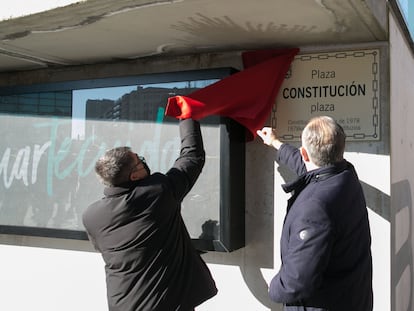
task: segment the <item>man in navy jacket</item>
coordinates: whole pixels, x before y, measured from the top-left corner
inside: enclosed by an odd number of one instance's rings
[[[342,127],[329,117],[324,116],[314,118],[308,123],[302,134],[302,147],[298,149],[279,141],[274,130],[266,127],[257,132],[264,143],[277,149],[277,162],[288,167],[300,177],[293,182],[282,186],[286,192],[294,192],[289,200],[281,238],[281,268],[270,284],[269,295],[273,301],[283,303],[286,311],[300,310],[359,311],[371,311],[373,306],[372,280],[371,236],[364,194],[354,167],[343,158],[345,146],[345,135]]]
[[[106,187],[102,199],[90,205],[83,215],[83,222],[91,242],[102,255],[105,265],[108,305],[110,311],[188,311],[215,295],[217,291],[214,281],[207,266],[193,246],[181,215],[181,201],[194,185],[204,165],[205,155],[199,122],[189,119],[180,121],[181,152],[171,169],[165,174],[157,173],[151,174],[143,158],[132,152],[129,147],[120,147],[110,150],[96,163],[95,170]]]

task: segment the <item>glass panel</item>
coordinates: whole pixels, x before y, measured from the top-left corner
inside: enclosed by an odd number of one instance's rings
[[[152,171],[166,172],[171,166],[179,153],[180,143],[178,121],[163,116],[168,97],[176,95],[185,95],[218,80],[208,80],[99,88],[0,96],[0,126],[2,134],[0,145],[0,225],[39,227],[60,229],[83,230],[81,219],[82,212],[89,204],[102,197],[103,187],[96,178],[94,171],[94,163],[106,150],[116,146],[126,145],[131,146],[134,151],[145,157]],[[219,118],[206,118],[202,130],[205,143],[207,159],[202,175],[182,204],[183,215],[192,238],[200,238],[203,224],[219,221],[220,191],[220,141]]]
[[[411,36],[412,40],[414,39],[414,2],[409,0],[397,0],[400,10],[408,29]]]
[[[59,92],[45,93],[38,93],[24,94],[5,96],[0,96],[0,113],[8,113],[26,115],[39,115],[62,116],[71,116],[71,106],[72,108],[71,91],[60,91]]]

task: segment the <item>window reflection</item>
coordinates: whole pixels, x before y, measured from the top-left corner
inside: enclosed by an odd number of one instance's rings
[[[180,145],[178,123],[175,119],[163,116],[168,97],[176,95],[185,95],[218,81],[216,79],[181,82],[133,85],[83,89],[62,90],[5,95],[0,96],[0,126],[2,130],[2,138],[0,145],[0,225],[11,225],[75,230],[83,230],[81,219],[82,211],[93,201],[102,197],[102,187],[97,180],[93,170],[95,162],[106,150],[116,146],[125,145],[131,146],[137,153],[145,157],[152,170],[164,172],[172,165],[179,152]],[[206,149],[207,161],[201,177],[183,203],[183,214],[191,236],[197,239],[202,233],[202,225],[208,221],[219,221],[220,177],[220,148],[219,117],[212,117],[203,120],[203,135]]]
[[[4,96],[0,96],[0,113],[7,113],[23,115],[30,115],[69,116],[71,115],[72,99],[71,91],[60,91],[56,92],[49,92],[39,93],[23,94]]]

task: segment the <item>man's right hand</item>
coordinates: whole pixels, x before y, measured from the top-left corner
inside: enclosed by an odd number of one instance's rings
[[[280,148],[283,143],[278,139],[276,135],[276,131],[273,128],[269,127],[265,127],[261,130],[257,130],[257,133],[259,137],[263,140],[263,143],[269,146],[272,146],[277,149],[281,149]]]

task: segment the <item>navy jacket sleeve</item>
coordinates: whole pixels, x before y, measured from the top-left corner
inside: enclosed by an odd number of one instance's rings
[[[281,164],[285,165],[299,176],[305,173],[306,173],[306,167],[301,157],[299,149],[288,144],[283,144],[277,152],[276,161]]]
[[[179,201],[181,201],[194,185],[201,172],[205,162],[205,154],[201,132],[200,126],[199,122],[191,119],[180,120],[180,128],[181,148],[179,157],[176,160],[173,166],[166,174],[170,181],[175,198]]]
[[[329,256],[332,246],[332,228],[330,225],[330,220],[320,202],[310,199],[303,210],[303,213],[295,218],[289,227],[290,233],[287,248],[287,252],[282,255],[282,264],[279,272],[271,281],[269,289],[269,296],[273,301],[287,303],[297,302],[312,296],[315,289],[319,288],[329,260]]]

